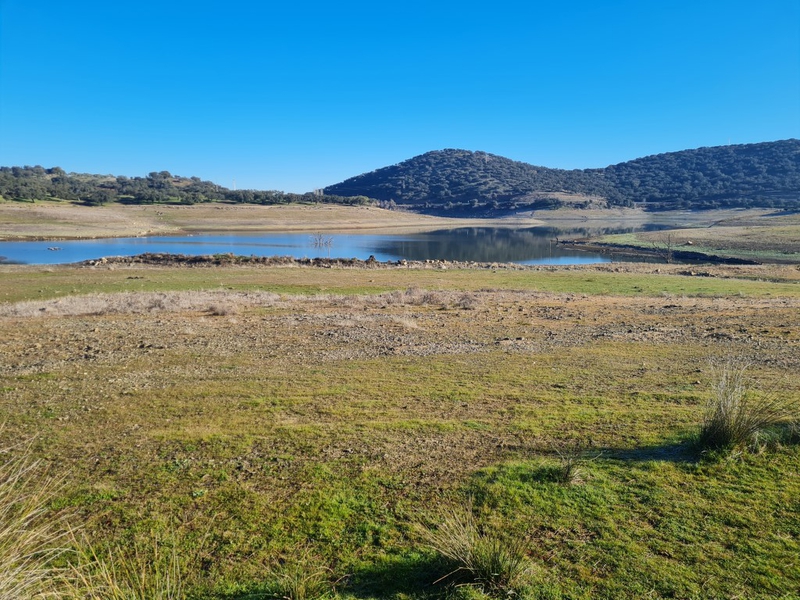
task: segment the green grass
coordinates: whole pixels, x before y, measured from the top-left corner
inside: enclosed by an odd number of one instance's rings
[[[45,300],[67,296],[94,293],[178,291],[196,290],[267,291],[283,294],[315,295],[320,294],[376,294],[389,291],[416,288],[432,290],[516,290],[597,295],[642,296],[675,295],[720,297],[734,294],[748,297],[779,296],[800,297],[800,283],[789,281],[773,282],[740,278],[690,277],[665,273],[631,273],[607,271],[594,268],[560,271],[493,271],[485,269],[441,271],[430,269],[378,269],[374,270],[301,268],[240,268],[227,270],[208,268],[172,268],[78,269],[73,266],[0,270],[0,302],[8,303],[29,300]]]
[[[800,457],[797,446],[766,456],[746,456],[734,461],[710,464],[676,460],[654,460],[633,455],[627,460],[598,459],[587,464],[586,483],[566,487],[536,476],[542,467],[535,463],[511,463],[481,470],[467,489],[481,504],[487,518],[501,519],[505,527],[530,540],[530,551],[538,563],[546,568],[546,578],[572,597],[598,598],[633,597],[733,597],[738,595],[772,597],[791,593],[800,580],[800,567],[792,557],[799,549],[795,478],[787,480],[778,475]]]
[[[148,413],[162,415],[152,430],[124,452],[103,458],[99,472],[85,478],[113,482],[112,492],[91,491],[94,484],[77,484],[68,503],[83,510],[95,534],[113,537],[175,516],[193,522],[185,543],[195,546],[209,528],[213,532],[204,551],[214,558],[208,573],[189,582],[200,598],[269,590],[268,564],[297,547],[310,544],[332,582],[344,576],[338,592],[342,598],[384,597],[362,573],[390,560],[400,572],[426,548],[410,528],[420,510],[430,512],[445,498],[473,497],[480,520],[522,541],[538,586],[573,597],[635,598],[654,590],[659,595],[723,597],[762,590],[775,594],[800,582],[790,557],[799,550],[796,512],[800,482],[788,476],[800,456],[795,446],[727,463],[698,464],[682,438],[664,438],[665,431],[688,436],[702,411],[702,395],[684,390],[686,361],[693,349],[673,349],[662,355],[672,367],[631,380],[648,351],[644,348],[605,344],[581,356],[557,354],[532,366],[525,357],[499,354],[476,357],[397,358],[318,365],[311,368],[261,373],[240,363],[236,376],[225,370],[202,384],[176,379],[172,388],[132,394],[127,422],[146,423]],[[555,452],[568,439],[595,459],[581,463],[581,482],[566,487],[547,473],[561,461]],[[431,584],[449,571],[430,557],[411,577],[421,581],[396,597],[422,598],[441,589]],[[504,452],[480,443],[487,435],[522,445],[522,454],[548,452],[551,458],[504,461]],[[69,448],[71,433],[60,424],[47,434],[48,446]],[[433,463],[424,454],[441,444],[454,446]],[[236,398],[252,398],[256,392],[267,402],[237,404]],[[409,422],[404,404],[416,402],[416,418]],[[467,458],[470,446],[484,449],[486,455]],[[453,398],[440,391],[464,389]],[[109,413],[109,425],[120,417]]]

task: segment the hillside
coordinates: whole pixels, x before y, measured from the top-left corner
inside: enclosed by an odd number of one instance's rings
[[[0,197],[12,200],[71,200],[94,206],[116,201],[127,204],[192,204],[210,202],[273,205],[296,203],[325,203],[349,205],[378,204],[389,209],[397,205],[419,212],[457,216],[499,216],[524,210],[554,208],[566,205],[577,207],[641,206],[650,210],[680,210],[757,207],[800,209],[800,140],[791,139],[774,142],[704,148],[654,155],[598,169],[566,170],[535,166],[488,153],[454,149],[428,152],[400,163],[366,173],[325,188],[322,193],[291,194],[278,191],[231,190],[196,177],[181,177],[162,170],[140,177],[67,173],[59,167],[0,167]]]
[[[426,209],[462,206],[474,209],[482,208],[509,209],[520,205],[544,207],[556,203],[554,194],[562,192],[604,197],[611,192],[605,180],[594,170],[563,170],[538,167],[488,153],[451,149],[426,153],[398,164],[355,177],[324,189],[326,193],[348,196],[361,194],[360,190],[368,190],[370,197],[386,202],[392,201],[401,205],[421,206]]]
[[[612,191],[609,200],[615,204],[628,201],[641,202],[653,209],[695,209],[741,207],[761,207],[800,208],[800,140],[792,139],[775,142],[702,148],[650,156],[606,167],[602,172]]]
[[[428,211],[503,212],[560,205],[566,202],[585,206],[600,201],[609,206],[631,206],[639,204],[651,210],[759,207],[800,208],[800,141],[791,139],[783,141],[696,149],[650,156],[600,169],[562,170],[535,166],[486,153],[451,149],[426,153],[398,164],[373,171],[325,188],[325,193],[343,196],[360,195]]]

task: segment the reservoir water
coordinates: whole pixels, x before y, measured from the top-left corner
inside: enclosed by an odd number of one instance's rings
[[[520,229],[476,227],[407,234],[370,234],[348,233],[312,234],[306,233],[220,234],[51,241],[0,242],[0,263],[39,264],[65,264],[111,256],[132,256],[144,253],[164,253],[194,255],[234,254],[248,256],[289,256],[295,258],[311,258],[322,257],[367,259],[370,255],[381,261],[438,259],[455,261],[508,262],[523,264],[580,264],[606,262],[613,260],[608,255],[571,249],[555,242],[556,236],[562,239],[586,235],[585,230],[567,231],[543,227]]]

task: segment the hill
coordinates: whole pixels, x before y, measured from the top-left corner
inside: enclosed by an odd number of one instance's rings
[[[536,166],[487,153],[452,149],[429,152],[400,163],[358,176],[325,188],[324,193],[342,196],[359,195],[427,211],[505,212],[524,209],[554,207],[568,203],[584,206],[600,202],[607,206],[627,206],[640,205],[652,210],[752,207],[800,208],[800,141],[791,139],[782,141],[695,149],[646,157],[600,169],[564,170]]]
[[[369,172],[328,187],[320,193],[293,194],[277,191],[231,190],[196,177],[181,177],[162,170],[140,177],[67,173],[59,167],[0,167],[0,197],[15,200],[63,199],[96,205],[114,202],[137,204],[221,202],[270,205],[296,203],[326,203],[356,205],[375,203],[388,208],[398,205],[417,212],[455,216],[497,216],[524,210],[554,208],[566,205],[580,207],[641,206],[650,210],[684,210],[757,207],[800,209],[800,140],[792,139],[773,142],[705,148],[654,155],[598,169],[563,170],[531,165],[488,153],[454,149],[428,152],[400,163]]]

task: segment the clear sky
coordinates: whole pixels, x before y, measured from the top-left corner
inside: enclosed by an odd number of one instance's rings
[[[230,187],[305,192],[439,148],[481,150],[554,169],[602,167],[641,156],[696,147],[800,138],[800,0],[734,0],[492,1],[447,0],[227,1],[0,0],[0,165],[59,166],[69,171],[135,176],[163,170],[182,176],[197,176]]]

